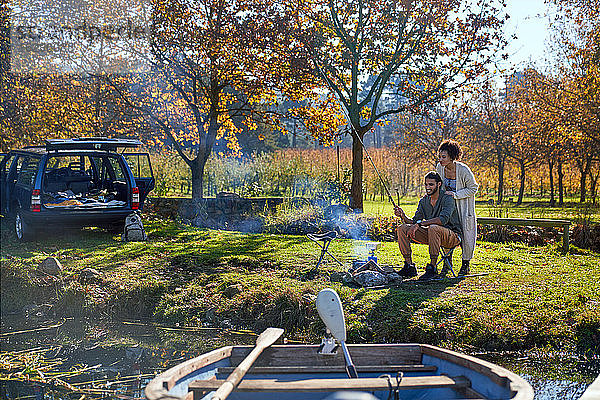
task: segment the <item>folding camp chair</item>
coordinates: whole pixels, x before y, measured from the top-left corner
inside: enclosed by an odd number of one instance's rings
[[[452,274],[453,277],[457,277],[453,269],[452,260],[453,252],[456,248],[461,246],[462,242],[457,245],[457,246],[450,248],[449,247],[445,253],[444,251],[444,247],[440,248],[441,255],[441,259],[437,262],[436,267],[437,268],[441,263],[442,265],[442,270],[444,266],[447,266]]]
[[[328,251],[328,248],[331,243],[337,236],[337,231],[331,231],[321,234],[307,234],[307,237],[317,243],[321,249],[321,253],[319,259],[317,263],[313,269],[313,271],[317,270],[323,259],[326,254],[330,255],[339,265],[344,266],[339,260]]]

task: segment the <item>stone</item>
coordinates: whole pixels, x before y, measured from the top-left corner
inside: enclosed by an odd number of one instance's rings
[[[330,276],[330,281],[332,282],[349,283],[353,281],[353,275],[348,272],[333,272]]]
[[[205,311],[205,319],[211,322],[214,322],[216,318],[216,309],[213,307],[212,307]]]
[[[395,273],[396,272],[393,267],[388,265],[384,266],[381,266],[380,264],[380,266],[384,273],[389,274]]]
[[[239,284],[233,284],[235,285],[231,285],[224,289],[223,294],[225,296],[228,298],[231,298],[242,292],[243,290],[242,286]]]
[[[229,330],[234,328],[233,324],[232,324],[231,320],[227,319],[224,320],[220,322],[220,328],[225,329],[229,329]]]
[[[141,347],[131,347],[125,349],[125,356],[127,360],[135,362],[139,362],[142,358],[144,353],[144,349]]]
[[[97,280],[101,279],[102,275],[102,273],[95,269],[91,268],[85,268],[80,272],[79,276],[79,280],[82,281],[90,281]]]
[[[23,313],[27,320],[36,319],[36,320],[48,318],[47,317],[52,308],[52,304],[43,304],[39,305],[35,304],[31,304],[23,307]]]
[[[376,271],[364,271],[354,275],[354,281],[358,284],[364,287],[368,287],[384,285],[388,283],[388,279],[386,275]]]
[[[219,199],[238,199],[242,198],[237,194],[232,192],[220,192],[216,194],[216,198]]]
[[[390,273],[388,273],[387,276],[389,282],[392,283],[402,282],[403,279],[402,278],[398,273],[394,272]]]
[[[48,257],[42,261],[38,268],[41,271],[45,273],[53,276],[57,276],[61,274],[63,268],[61,264],[56,257]]]

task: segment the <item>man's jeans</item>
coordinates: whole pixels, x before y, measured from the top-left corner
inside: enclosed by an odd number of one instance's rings
[[[458,235],[449,229],[439,225],[430,225],[427,227],[418,227],[412,240],[416,242],[429,245],[429,250],[430,258],[438,257],[440,251],[440,247],[449,248],[454,248],[460,244],[460,239]],[[404,257],[412,255],[410,244],[411,238],[408,237],[408,230],[413,225],[403,224],[397,228],[398,243],[401,252]]]

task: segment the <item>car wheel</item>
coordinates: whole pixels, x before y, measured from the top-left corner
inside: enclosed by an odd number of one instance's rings
[[[15,217],[15,233],[17,240],[21,241],[25,241],[32,240],[34,236],[34,231],[27,223],[24,219],[20,210],[17,210]]]

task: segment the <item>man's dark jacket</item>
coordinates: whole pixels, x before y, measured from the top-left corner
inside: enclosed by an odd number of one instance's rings
[[[413,219],[415,223],[420,220],[428,220],[437,217],[439,217],[443,226],[453,231],[462,237],[462,227],[461,225],[453,196],[445,193],[445,191],[440,188],[439,197],[434,207],[431,206],[430,196],[428,195],[424,196],[419,202],[418,207]]]

